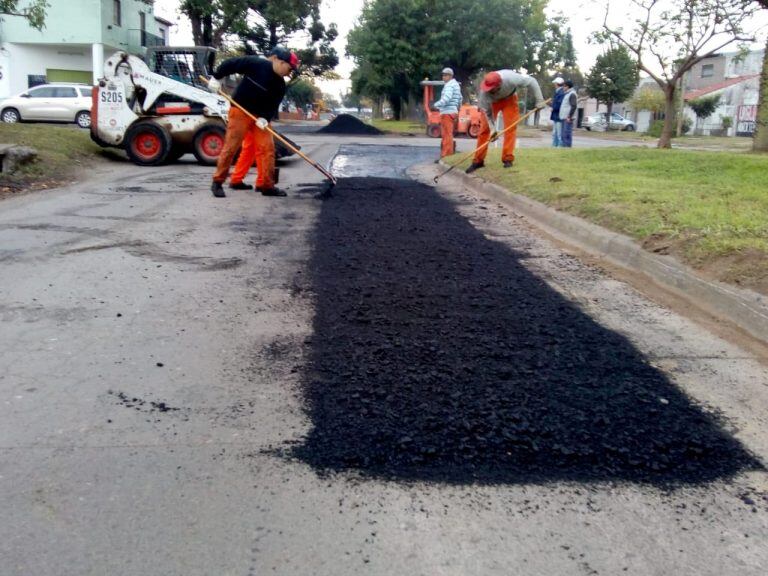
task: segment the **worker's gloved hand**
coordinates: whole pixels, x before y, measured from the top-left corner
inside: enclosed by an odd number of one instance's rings
[[[221,83],[216,79],[212,77],[211,77],[208,82],[207,86],[209,91],[213,93],[218,93],[221,87]]]
[[[259,129],[263,130],[267,128],[268,124],[268,120],[260,117],[256,121],[256,125]]]
[[[495,130],[491,133],[490,138],[490,142],[494,142],[499,139],[499,135],[498,131]]]

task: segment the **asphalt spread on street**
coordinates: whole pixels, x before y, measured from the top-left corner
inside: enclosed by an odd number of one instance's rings
[[[528,255],[486,238],[435,189],[406,179],[342,178],[320,212],[305,289],[312,296],[316,313],[302,385],[306,412],[312,423],[307,437],[290,452],[322,473],[349,473],[390,480],[466,484],[543,483],[561,481],[592,482],[629,482],[667,487],[701,484],[763,467],[727,430],[718,416],[694,404],[623,336],[602,326],[522,265]]]

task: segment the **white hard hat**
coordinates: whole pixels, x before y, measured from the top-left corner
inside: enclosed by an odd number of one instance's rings
[[[442,70],[442,74],[447,74],[451,76],[455,75],[454,74],[453,68],[447,67]]]
[[[553,84],[559,85],[563,85],[564,83],[564,81],[562,77],[558,77],[553,80]]]

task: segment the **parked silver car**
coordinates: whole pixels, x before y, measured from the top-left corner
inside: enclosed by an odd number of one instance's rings
[[[593,129],[598,130],[605,130],[607,125],[607,113],[598,113],[584,118],[582,122],[582,127],[589,131]],[[614,130],[631,131],[635,131],[635,123],[632,121],[616,113],[611,113],[611,119],[610,128]]]
[[[3,122],[10,123],[25,121],[72,122],[83,128],[89,128],[91,121],[90,112],[92,103],[91,99],[92,87],[85,84],[56,83],[36,86],[0,102],[0,118]]]

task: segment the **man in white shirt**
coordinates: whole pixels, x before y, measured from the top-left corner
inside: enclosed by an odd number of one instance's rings
[[[447,67],[442,70],[442,78],[445,83],[442,89],[441,98],[434,103],[432,107],[440,112],[441,137],[442,137],[440,158],[454,154],[454,132],[458,119],[458,115],[462,100],[461,89],[459,83],[455,80],[453,69]]]

